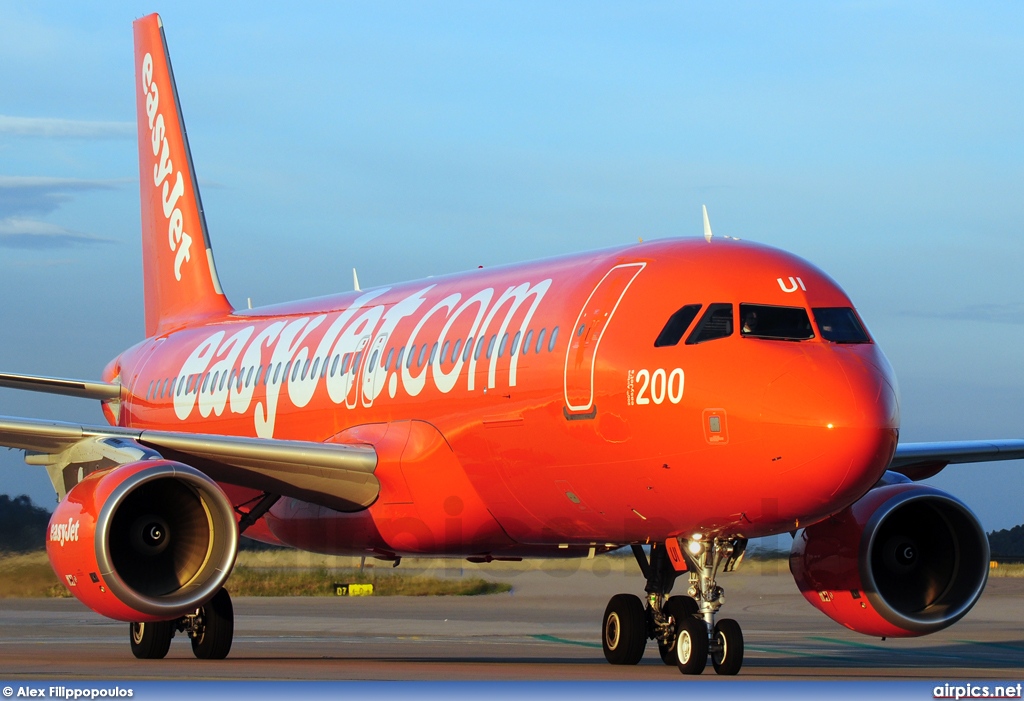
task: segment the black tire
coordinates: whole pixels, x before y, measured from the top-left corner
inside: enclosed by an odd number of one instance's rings
[[[605,656],[609,663],[619,665],[635,665],[642,659],[647,641],[647,626],[646,613],[641,601],[637,596],[626,594],[619,594],[612,597],[605,611],[602,629],[602,645]]]
[[[739,623],[732,619],[722,619],[715,624],[713,638],[715,644],[711,655],[714,668],[719,675],[737,675],[742,665],[744,653],[744,644],[742,632]]]
[[[198,614],[201,620],[199,629],[192,638],[191,643],[194,656],[200,659],[224,659],[229,653],[233,638],[233,607],[227,590],[221,589],[212,599],[199,609]]]
[[[172,621],[158,621],[160,622],[130,623],[129,628],[129,638],[133,655],[139,659],[161,659],[165,657],[169,650],[170,643],[174,633],[174,626]]]
[[[663,607],[663,613],[674,619],[676,628],[678,629],[678,623],[682,618],[694,616],[698,613],[699,608],[695,600],[688,596],[676,596],[668,599]],[[675,638],[675,632],[669,645],[659,639],[658,643],[659,651],[662,661],[667,665],[676,665]]]
[[[706,667],[708,654],[709,642],[707,626],[704,621],[691,616],[683,619],[677,624],[676,649],[676,663],[680,673],[688,675],[700,675]]]

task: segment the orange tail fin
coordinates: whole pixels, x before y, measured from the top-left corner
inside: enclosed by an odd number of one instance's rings
[[[134,22],[135,56],[137,76],[137,99],[146,335],[152,336],[181,327],[193,321],[229,314],[233,309],[222,291],[215,267],[197,183],[160,17],[154,13]]]

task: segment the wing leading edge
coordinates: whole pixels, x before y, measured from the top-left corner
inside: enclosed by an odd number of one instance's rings
[[[120,384],[91,381],[7,373],[0,373],[0,387],[55,394],[105,401],[116,400],[120,399],[122,388]]]
[[[889,466],[890,470],[900,473],[916,481],[926,479],[938,473],[949,464],[983,462],[1024,459],[1024,439],[1007,439],[1003,440],[900,443]]]
[[[73,465],[111,466],[119,461],[108,456],[134,443],[144,452],[155,451],[165,458],[185,463],[202,471],[214,480],[296,498],[342,511],[353,511],[365,508],[374,502],[379,492],[379,482],[373,474],[377,464],[377,454],[371,446],[267,439],[105,427],[0,416],[0,445],[27,451],[26,460],[33,464],[65,466]],[[58,493],[65,487],[54,480]]]

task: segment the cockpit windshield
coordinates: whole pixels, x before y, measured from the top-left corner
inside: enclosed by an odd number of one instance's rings
[[[822,337],[829,341],[837,343],[871,343],[866,330],[851,308],[832,307],[830,308],[813,308],[812,311]]]
[[[740,304],[741,336],[766,339],[793,341],[807,340],[815,336],[806,309],[799,307],[787,307],[751,304]]]
[[[681,339],[686,330],[692,322],[701,308],[702,304],[688,304],[676,311],[670,318],[655,341],[655,347],[676,346]]]
[[[714,303],[709,305],[707,309],[686,341],[686,345],[693,345],[730,336],[733,332],[733,308],[731,303]]]

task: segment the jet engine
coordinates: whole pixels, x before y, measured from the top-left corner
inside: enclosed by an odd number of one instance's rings
[[[238,528],[232,506],[217,484],[200,472],[184,464],[160,459],[130,463],[90,474],[70,491],[54,512],[49,525],[47,551],[53,569],[72,594],[97,613],[114,619],[139,622],[169,620],[194,611],[217,593],[231,572],[237,554]]]
[[[843,511],[796,533],[790,556],[790,569],[803,596],[816,608],[850,630],[873,636],[911,637],[932,633],[950,626],[966,614],[978,600],[988,579],[989,551],[987,536],[975,515],[960,501],[937,489],[912,483],[901,475],[887,473],[881,484]]]

